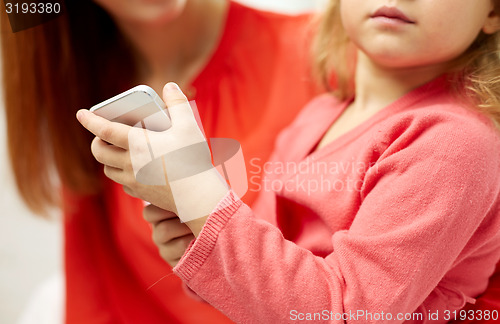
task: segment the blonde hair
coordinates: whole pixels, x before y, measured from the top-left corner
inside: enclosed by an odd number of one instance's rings
[[[491,117],[497,126],[500,125],[500,33],[488,34],[481,32],[475,41],[464,54],[454,61],[453,68],[449,73],[450,77],[461,91],[461,95],[467,97],[484,113]],[[342,25],[339,0],[330,0],[320,18],[316,37],[314,42],[313,53],[316,77],[340,99],[344,100],[354,95],[354,56],[353,47]],[[495,13],[500,14],[500,0],[493,0]]]

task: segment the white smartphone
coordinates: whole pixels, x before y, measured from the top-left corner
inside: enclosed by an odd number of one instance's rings
[[[157,94],[151,87],[144,85],[139,85],[122,93],[100,103],[89,109],[97,115],[114,122],[119,122],[131,126],[143,128],[154,131],[163,131],[171,127],[171,122],[169,114],[165,104]]]

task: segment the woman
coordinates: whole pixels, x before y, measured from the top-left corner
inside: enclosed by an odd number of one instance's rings
[[[150,239],[151,231],[141,217],[143,202],[125,194],[122,188],[104,177],[101,168],[93,161],[88,148],[92,138],[75,122],[74,115],[77,109],[91,106],[137,84],[148,84],[158,91],[161,85],[170,80],[180,83],[198,104],[207,136],[235,138],[241,142],[247,163],[260,166],[269,154],[275,134],[292,119],[314,92],[307,76],[306,16],[290,17],[262,12],[225,0],[169,0],[150,2],[125,2],[117,0],[67,1],[65,7],[66,13],[62,17],[28,30],[2,34],[2,51],[10,159],[21,195],[33,211],[42,214],[52,205],[62,202],[65,224],[66,323],[174,323],[223,322],[227,319],[214,309],[187,296],[180,281],[163,261]],[[186,246],[192,237],[186,236],[177,241],[179,245]],[[255,188],[250,187],[246,200],[251,203]],[[249,175],[259,177],[255,169],[248,169]],[[54,171],[59,176],[61,187],[54,180]],[[2,22],[6,31],[7,20],[3,12]]]

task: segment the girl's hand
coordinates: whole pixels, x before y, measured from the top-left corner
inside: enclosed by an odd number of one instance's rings
[[[144,219],[152,225],[153,233],[152,238],[159,250],[160,256],[173,267],[175,266],[183,255],[186,249],[194,237],[189,227],[185,224],[181,223],[178,217],[173,213],[162,209],[153,205],[149,205],[144,208],[143,213]]]
[[[205,139],[197,124],[190,105],[176,84],[170,82],[164,87],[163,96],[171,117],[172,127],[162,132],[154,132],[109,121],[85,110],[80,110],[76,115],[81,124],[96,136],[91,148],[96,160],[103,164],[105,174],[114,181],[123,185],[126,192],[166,210],[175,212],[183,222],[199,220],[191,223],[196,224],[195,234],[200,230],[203,223],[202,219],[212,211],[228,190],[227,184],[213,166],[209,149]]]

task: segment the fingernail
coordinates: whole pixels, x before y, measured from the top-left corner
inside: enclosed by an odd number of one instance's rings
[[[76,116],[79,121],[83,120],[82,119],[85,115],[85,111],[84,109],[80,109],[77,113]]]
[[[174,82],[171,82],[167,83],[165,87],[167,89],[165,90],[172,91],[181,91],[180,87],[175,83]]]

